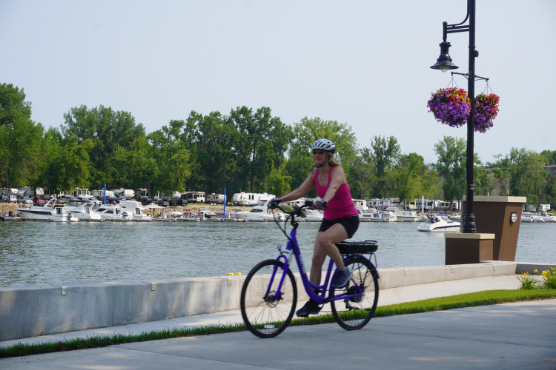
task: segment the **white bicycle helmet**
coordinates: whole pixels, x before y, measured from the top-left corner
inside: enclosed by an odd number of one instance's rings
[[[336,148],[334,144],[330,140],[326,139],[319,139],[313,143],[311,150],[322,150],[334,153]]]

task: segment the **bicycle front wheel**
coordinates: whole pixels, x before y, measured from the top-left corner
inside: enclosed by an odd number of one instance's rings
[[[253,268],[248,275],[243,285],[241,295],[240,306],[243,319],[248,329],[255,335],[262,338],[269,338],[274,337],[284,331],[291,321],[295,310],[297,299],[297,289],[294,277],[290,269],[284,277],[284,263],[278,260],[267,260],[260,263]]]
[[[352,279],[346,287],[339,289],[331,290],[331,296],[336,296],[342,294],[355,295],[358,291],[357,286],[364,291],[361,296],[340,300],[332,301],[331,306],[334,318],[341,327],[347,330],[355,330],[363,328],[371,319],[377,307],[379,290],[378,279],[378,275],[375,268],[370,261],[360,256],[350,260],[346,263],[346,267],[351,271],[353,275]]]

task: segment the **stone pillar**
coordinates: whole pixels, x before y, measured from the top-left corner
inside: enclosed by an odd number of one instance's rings
[[[495,234],[477,233],[446,233],[445,236],[446,241],[445,256],[445,265],[477,263],[483,261],[493,260],[493,241],[495,238]]]
[[[473,202],[476,221],[477,233],[491,233],[495,235],[493,243],[493,260],[515,261],[518,237],[523,204],[526,203],[526,197],[490,196],[474,196]],[[512,223],[512,213],[515,213],[515,217],[516,221]]]

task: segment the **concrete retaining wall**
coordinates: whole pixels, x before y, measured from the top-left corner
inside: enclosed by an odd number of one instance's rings
[[[144,282],[135,281],[59,286],[39,286],[0,288],[0,341],[88,329],[153,321],[230,310],[239,308],[239,299],[245,276],[232,277],[190,278]],[[445,281],[488,276],[516,274],[517,263],[496,261],[486,263],[465,265],[379,269],[380,289]],[[298,300],[307,300],[299,275],[295,277],[298,284]]]

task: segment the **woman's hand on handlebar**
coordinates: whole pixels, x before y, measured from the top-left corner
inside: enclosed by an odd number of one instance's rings
[[[282,202],[281,198],[277,197],[270,200],[268,207],[269,208],[273,209],[277,208],[278,205]]]
[[[326,201],[322,200],[317,200],[315,201],[314,202],[314,208],[316,208],[323,209],[328,208],[327,203]]]

